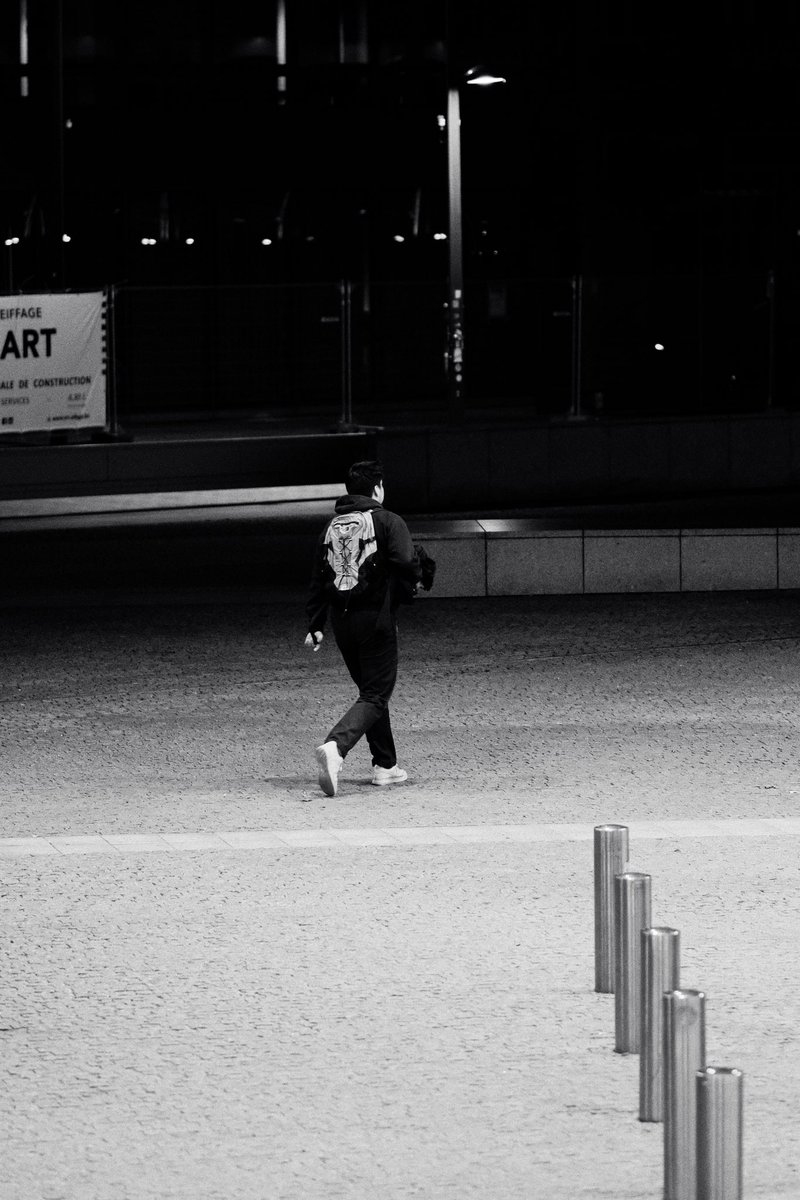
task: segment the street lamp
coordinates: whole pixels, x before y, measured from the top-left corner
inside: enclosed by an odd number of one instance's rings
[[[449,81],[446,114],[448,180],[448,310],[447,366],[448,404],[450,416],[460,415],[463,397],[464,373],[464,338],[463,333],[464,295],[461,147],[460,81],[453,83]],[[467,85],[488,86],[505,83],[506,79],[479,65],[466,71],[463,80]]]

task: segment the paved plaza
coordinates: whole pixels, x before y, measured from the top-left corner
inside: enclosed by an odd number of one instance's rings
[[[793,592],[422,600],[402,615],[401,675],[392,708],[408,784],[383,790],[370,786],[366,746],[348,757],[337,798],[326,799],[316,787],[313,749],[353,696],[331,638],[315,656],[304,650],[301,596],[259,597],[252,590],[229,595],[109,596],[104,603],[1,607],[3,628],[0,1015],[0,1194],[4,1200],[411,1200],[576,1200],[586,1197],[658,1200],[662,1186],[662,1126],[638,1122],[638,1057],[614,1054],[614,997],[594,993],[592,828],[608,821],[630,825],[632,866],[653,875],[653,923],[681,929],[682,985],[706,991],[708,1060],[745,1071],[745,1195],[770,1200],[800,1197],[798,1046],[800,1042],[799,596]]]

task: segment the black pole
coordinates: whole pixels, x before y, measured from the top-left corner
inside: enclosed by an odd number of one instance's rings
[[[109,434],[113,437],[118,433],[118,418],[115,355],[115,314],[116,288],[112,284],[106,290],[106,373],[108,428]]]
[[[352,345],[351,328],[352,288],[350,280],[340,280],[340,352],[341,374],[341,413],[339,428],[344,431],[353,428],[352,394]]]
[[[582,328],[583,306],[583,277],[579,274],[572,277],[572,369],[571,376],[572,391],[570,416],[577,419],[583,416],[581,403],[582,389]]]
[[[63,43],[63,0],[56,0],[55,11],[55,34],[53,50],[54,58],[54,109],[56,128],[56,229],[55,266],[53,277],[57,290],[65,290],[66,285],[65,232],[65,168],[64,123],[64,66]]]
[[[772,408],[774,404],[775,366],[775,328],[776,322],[775,299],[775,272],[772,268],[768,273],[767,282],[767,293],[769,308],[769,332],[768,355],[768,374],[767,407]]]

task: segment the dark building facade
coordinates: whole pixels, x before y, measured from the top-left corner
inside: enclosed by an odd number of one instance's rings
[[[4,6],[0,36],[4,130],[0,201],[4,292],[110,287],[118,288],[123,379],[130,404],[190,408],[214,377],[214,405],[323,405],[341,387],[343,310],[346,293],[349,387],[364,406],[430,402],[443,394],[448,258],[448,172],[444,118],[447,90],[470,66],[485,62],[508,79],[502,88],[461,88],[467,394],[475,403],[524,402],[534,413],[747,411],[794,404],[800,202],[796,76],[800,13],[789,3],[762,8],[744,0],[654,12],[627,0],[549,5],[446,0],[268,0],[264,3],[151,0],[133,6],[61,0],[17,0]],[[254,369],[231,380],[246,359]]]

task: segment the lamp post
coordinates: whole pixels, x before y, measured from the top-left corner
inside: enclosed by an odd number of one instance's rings
[[[462,411],[464,384],[464,287],[461,146],[460,82],[448,81],[446,121],[448,182],[448,297],[447,374],[448,408],[451,418],[459,417]],[[505,83],[506,79],[489,71],[483,67],[472,67],[464,74],[463,81],[470,85],[485,87]]]

